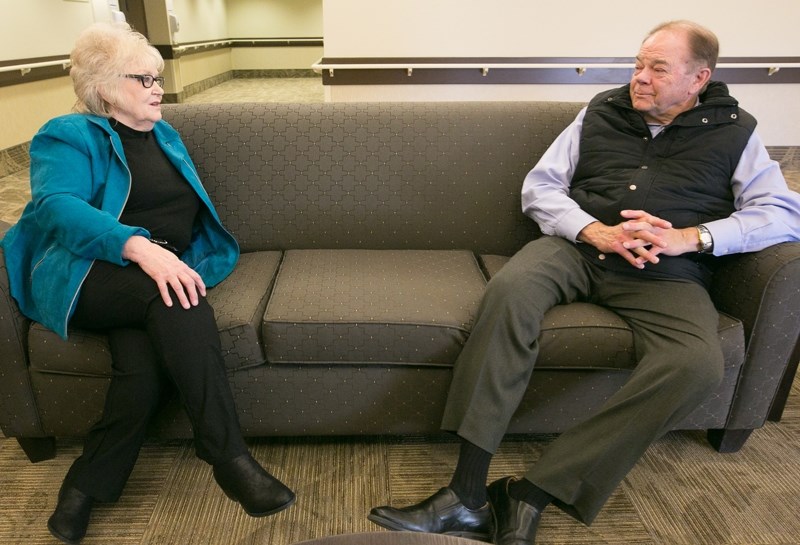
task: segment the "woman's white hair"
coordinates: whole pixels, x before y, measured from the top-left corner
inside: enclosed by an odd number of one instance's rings
[[[164,62],[158,50],[151,46],[143,35],[135,31],[126,23],[94,23],[80,34],[70,55],[71,65],[70,74],[77,99],[75,110],[82,113],[90,113],[110,118],[112,106],[120,101],[121,76],[132,65],[136,63],[155,66],[159,73],[163,70]]]

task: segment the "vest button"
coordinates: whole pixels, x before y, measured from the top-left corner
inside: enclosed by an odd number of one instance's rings
[[[642,166],[641,167],[642,170],[647,170],[648,168],[648,166],[646,165],[644,165]]]
[[[601,260],[605,260],[606,257],[604,253],[603,255],[602,253],[598,255],[598,259]]]
[[[637,188],[638,187],[634,184],[631,184],[629,187],[630,190],[635,191]]]
[[[731,119],[735,119],[734,120],[738,118],[738,115],[735,113],[734,113],[730,115]]]
[[[706,118],[702,118],[702,123],[706,124],[708,123],[708,119]]]

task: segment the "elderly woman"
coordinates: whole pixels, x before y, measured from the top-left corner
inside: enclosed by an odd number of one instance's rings
[[[78,543],[85,535],[94,501],[113,502],[119,497],[138,456],[149,423],[169,388],[175,388],[192,423],[197,456],[213,466],[213,476],[223,491],[251,516],[267,516],[293,504],[294,493],[260,466],[249,453],[242,436],[225,371],[213,310],[205,299],[206,289],[220,282],[234,269],[239,253],[237,242],[223,227],[177,132],[161,119],[163,59],[154,47],[125,24],[96,24],[81,34],[71,55],[71,75],[78,100],[75,113],[52,119],[35,136],[30,146],[32,200],[3,241],[12,293],[24,314],[67,339],[68,326],[107,332],[114,366],[102,418],[89,430],[82,455],[72,464],[59,493],[57,506],[47,525],[52,534],[65,543]]]

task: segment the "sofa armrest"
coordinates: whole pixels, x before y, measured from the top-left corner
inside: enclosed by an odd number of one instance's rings
[[[800,337],[800,241],[776,245],[758,252],[729,257],[716,274],[710,292],[718,309],[741,320],[744,326],[746,353],[733,404],[726,429],[754,429],[763,425],[784,382],[793,380],[793,372],[786,373],[793,368],[792,355]]]
[[[44,435],[35,401],[30,379],[27,351],[27,332],[31,321],[21,314],[15,300],[11,297],[3,249],[0,247],[0,428],[7,437],[39,437]]]

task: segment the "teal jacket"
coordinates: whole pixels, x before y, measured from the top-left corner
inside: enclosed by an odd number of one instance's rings
[[[82,114],[70,114],[52,119],[42,127],[30,143],[32,200],[25,208],[20,219],[7,233],[2,242],[11,291],[23,314],[47,327],[66,339],[68,327],[82,284],[95,260],[104,260],[123,266],[130,264],[121,255],[124,243],[133,235],[151,236],[145,228],[121,224],[118,220],[130,194],[131,176],[119,137],[104,117]],[[196,192],[203,204],[194,226],[191,243],[180,258],[197,272],[209,288],[216,285],[231,273],[239,257],[239,247],[233,236],[224,229],[179,135],[167,122],[159,121],[152,130],[157,142],[171,162]]]

